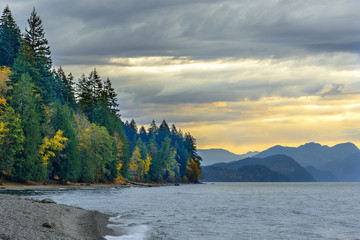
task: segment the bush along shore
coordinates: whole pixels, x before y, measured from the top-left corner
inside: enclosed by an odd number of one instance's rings
[[[30,240],[48,239],[57,240],[91,240],[106,239],[102,236],[113,235],[112,231],[106,227],[109,216],[95,211],[87,211],[79,208],[58,204],[49,199],[45,199],[41,201],[26,199],[10,195],[0,194],[0,239],[5,240],[21,240],[25,239]]]
[[[95,69],[88,75],[79,76],[77,82],[71,73],[66,74],[62,68],[53,68],[50,48],[41,19],[33,7],[25,33],[21,33],[20,29],[12,16],[9,6],[6,6],[0,18],[0,179],[16,182],[54,180],[65,182],[100,183],[121,183],[127,180],[139,182],[153,182],[157,183],[170,182],[198,182],[201,171],[200,163],[201,159],[197,154],[195,138],[189,133],[184,133],[174,125],[169,126],[164,119],[159,126],[153,121],[147,129],[143,126],[138,127],[134,120],[124,122],[120,117],[117,94],[110,79],[103,80]]]

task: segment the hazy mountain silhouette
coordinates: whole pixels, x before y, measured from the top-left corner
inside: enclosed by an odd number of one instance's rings
[[[197,151],[199,156],[201,156],[203,160],[202,159],[201,165],[204,166],[222,162],[229,162],[242,159],[249,157],[251,157],[259,153],[260,152],[249,152],[245,154],[240,154],[242,155],[235,154],[227,150],[218,148],[220,149],[198,149]]]
[[[340,181],[347,182],[360,182],[360,152],[358,152],[350,155],[342,159],[333,161],[326,164],[322,167],[324,169],[333,173]]]
[[[305,167],[312,166],[321,170],[325,170],[321,167],[330,162],[335,161],[346,158],[352,154],[360,152],[360,151],[354,144],[350,143],[344,143],[336,145],[332,147],[320,145],[321,144],[310,142],[312,143],[307,143],[298,147],[285,147],[278,145],[268,149],[256,155],[255,157],[263,158],[277,154],[283,154],[288,156],[292,158],[296,161],[301,165]]]
[[[277,179],[281,175],[285,176],[289,181],[296,182],[310,182],[315,181],[312,175],[308,172],[299,164],[293,159],[285,155],[275,155],[264,158],[248,158],[241,160],[236,161],[229,163],[219,163],[208,166],[203,167],[203,181],[216,181],[216,170],[218,173],[219,181],[225,181],[223,175],[228,171],[224,171],[224,169],[229,171],[228,175],[231,176],[228,180],[233,179],[233,175],[237,174],[233,172],[241,172],[240,169],[246,166],[262,165],[268,167],[272,171],[280,175],[276,175]],[[253,169],[253,174],[258,174],[261,172],[258,167]],[[264,169],[263,173],[270,175],[272,174],[266,169]],[[210,180],[207,179],[207,173],[209,173]],[[249,175],[249,170],[245,173]],[[271,180],[266,179],[267,182]],[[275,177],[275,175],[270,176]],[[240,178],[240,176],[237,177]]]
[[[205,176],[204,181],[213,182],[289,182],[290,180],[289,178],[283,175],[272,170],[266,166],[262,165],[247,165],[234,170],[213,166],[209,166],[205,168],[203,173]]]
[[[329,171],[326,171],[320,170],[311,166],[305,167],[305,169],[314,177],[317,182],[339,182],[339,180],[334,174]]]

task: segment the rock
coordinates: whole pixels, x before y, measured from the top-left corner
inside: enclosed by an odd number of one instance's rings
[[[48,198],[46,198],[42,200],[41,199],[41,203],[52,203],[56,204],[57,203],[53,200]]]
[[[8,236],[4,234],[0,233],[0,239],[3,240],[10,240],[12,239]]]
[[[53,222],[49,223],[50,222],[46,222],[41,225],[44,227],[51,228],[55,228],[56,226],[57,225]]]
[[[37,183],[33,181],[27,180],[26,180],[24,184],[27,185],[37,185]]]

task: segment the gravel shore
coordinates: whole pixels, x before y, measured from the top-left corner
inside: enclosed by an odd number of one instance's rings
[[[108,223],[108,216],[104,214],[94,211],[87,211],[79,208],[53,203],[44,203],[40,201],[26,199],[10,195],[0,194],[0,239],[5,240],[21,240],[25,239],[30,240],[48,239],[57,240],[83,240],[105,239],[101,236],[111,235],[111,230],[105,227]]]

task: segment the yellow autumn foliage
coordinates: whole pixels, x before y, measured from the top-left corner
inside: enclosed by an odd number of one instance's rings
[[[44,137],[42,145],[40,146],[39,153],[43,162],[43,163],[47,168],[49,158],[56,156],[55,151],[62,151],[68,138],[67,138],[63,136],[63,131],[59,130],[58,130],[53,138]]]
[[[9,88],[7,84],[10,80],[9,77],[12,73],[9,68],[5,66],[1,66],[0,69],[0,92],[2,96]]]

